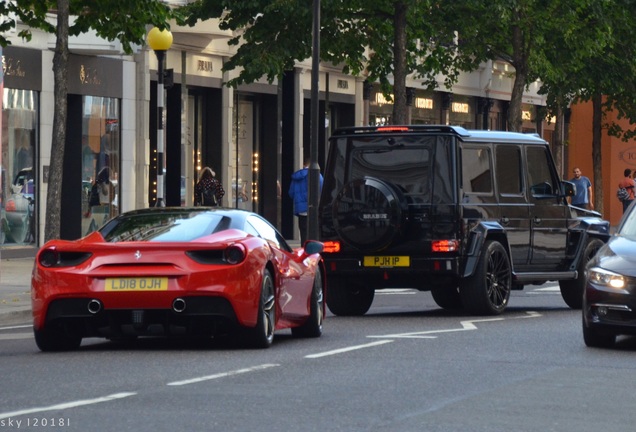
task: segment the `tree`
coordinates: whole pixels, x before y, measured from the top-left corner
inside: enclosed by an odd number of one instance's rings
[[[455,37],[454,29],[443,25],[443,17],[435,0],[377,0],[370,2],[362,0],[322,0],[321,5],[321,60],[342,66],[344,73],[367,76],[370,82],[379,82],[385,95],[394,99],[392,124],[407,122],[406,79],[409,74],[422,79],[430,87],[437,86],[436,75],[443,72],[449,85],[457,79],[459,70],[475,68],[481,58],[459,57],[452,47]],[[297,62],[311,57],[312,41],[312,10],[310,1],[284,1],[255,0],[248,2],[229,0],[197,0],[186,7],[187,22],[192,26],[199,20],[219,18],[221,29],[237,31],[237,36],[229,40],[229,44],[238,46],[237,52],[224,64],[224,70],[241,69],[239,75],[227,84],[232,86],[253,82],[265,76],[270,82],[283,76],[284,72],[292,69]]]
[[[459,37],[457,49],[463,57],[473,56],[478,59],[504,60],[511,64],[515,70],[507,121],[509,131],[521,131],[522,117],[522,96],[527,87],[541,77],[541,65],[545,63],[545,51],[552,49],[548,40],[561,39],[577,25],[577,9],[588,0],[555,1],[551,0],[459,0],[446,3],[442,9],[447,24],[458,31]],[[466,19],[466,17],[479,17],[479,19]]]
[[[540,92],[547,95],[548,107],[553,113],[576,101],[591,101],[593,107],[592,142],[592,159],[594,170],[594,185],[595,209],[603,213],[603,194],[602,157],[601,144],[603,128],[611,135],[619,136],[626,140],[632,138],[635,134],[634,130],[623,130],[617,123],[608,124],[604,117],[605,111],[616,110],[619,118],[636,119],[636,42],[636,35],[633,31],[633,18],[636,6],[632,1],[612,0],[602,1],[589,0],[579,2],[579,7],[574,11],[561,10],[563,14],[570,13],[576,17],[570,22],[576,23],[561,37],[547,39],[552,50],[546,50],[546,62],[540,67],[543,86]]]
[[[49,185],[46,203],[45,241],[59,237],[61,220],[61,194],[62,170],[65,151],[68,84],[67,76],[69,52],[68,40],[70,36],[76,36],[92,30],[99,36],[111,41],[117,39],[121,42],[125,53],[132,54],[134,45],[144,45],[147,26],[152,25],[165,28],[169,19],[178,16],[178,12],[172,10],[160,0],[141,0],[129,1],[125,0],[105,1],[75,0],[17,0],[10,2],[0,2],[0,28],[3,32],[17,26],[16,18],[28,26],[18,34],[27,40],[31,38],[31,29],[37,29],[57,35],[53,62],[55,106],[49,175]],[[0,37],[0,42],[4,47],[11,42],[2,33]],[[56,24],[52,24],[46,19],[55,14]]]

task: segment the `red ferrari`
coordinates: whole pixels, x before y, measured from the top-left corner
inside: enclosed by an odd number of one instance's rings
[[[77,349],[83,338],[94,337],[121,339],[142,336],[172,336],[185,335],[208,336],[230,335],[241,337],[253,347],[266,348],[272,344],[276,330],[290,328],[294,336],[321,337],[325,308],[324,266],[321,257],[322,243],[308,240],[302,248],[292,249],[276,229],[258,214],[240,210],[201,207],[153,208],[128,212],[114,218],[97,231],[77,241],[54,240],[46,243],[37,253],[32,279],[32,301],[35,341],[42,352]]]

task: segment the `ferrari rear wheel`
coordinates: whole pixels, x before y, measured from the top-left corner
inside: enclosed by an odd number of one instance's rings
[[[80,346],[82,338],[80,335],[69,332],[65,326],[59,326],[55,327],[48,327],[38,330],[34,329],[34,335],[36,344],[41,351],[65,351],[77,349]]]
[[[291,330],[293,336],[300,337],[320,337],[322,334],[324,315],[324,302],[323,281],[321,271],[317,270],[314,278],[314,282],[310,300],[310,314],[306,322],[302,325]]]
[[[269,270],[265,269],[263,273],[261,295],[259,306],[257,322],[256,326],[252,329],[248,329],[248,338],[250,345],[256,348],[269,348],[273,343],[275,328],[275,294],[274,281]]]

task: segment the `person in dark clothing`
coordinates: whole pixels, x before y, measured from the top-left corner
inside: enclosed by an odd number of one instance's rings
[[[201,172],[200,177],[194,188],[194,206],[219,206],[224,195],[225,195],[225,191],[220,181],[216,179],[214,171],[208,167],[204,167]]]
[[[300,233],[300,237],[301,245],[303,245],[307,239],[308,192],[309,182],[309,168],[310,160],[305,158],[303,168],[293,173],[290,179],[292,179],[289,190],[289,196],[293,199],[294,205],[294,215],[298,217],[298,222]],[[323,181],[323,176],[320,174],[320,189],[322,189]]]
[[[632,172],[628,167],[624,171],[624,179],[618,184],[619,188],[625,188],[629,194],[627,199],[622,201],[623,209],[623,214],[629,206],[633,201],[635,197],[635,189],[634,191],[636,185],[634,180],[631,176]]]

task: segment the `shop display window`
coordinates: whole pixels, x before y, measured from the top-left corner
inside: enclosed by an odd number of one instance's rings
[[[119,198],[120,136],[120,119],[119,100],[115,98],[84,96],[83,102],[81,168],[82,166],[82,183],[77,192],[82,201],[82,235],[86,235],[102,226],[108,220],[120,213]]]
[[[37,204],[35,155],[37,138],[38,100],[38,92],[27,90],[4,88],[2,92],[2,139],[0,152],[0,245],[22,245],[36,243],[36,232],[35,225]]]

